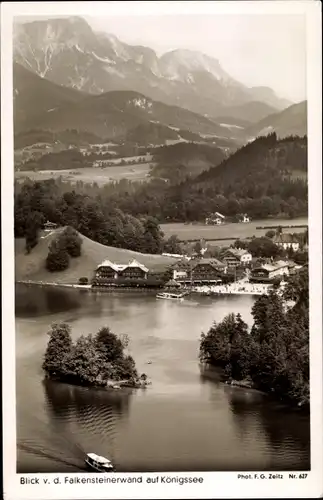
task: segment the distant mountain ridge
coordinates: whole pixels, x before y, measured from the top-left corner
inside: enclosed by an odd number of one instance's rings
[[[301,137],[307,134],[307,101],[302,101],[302,102],[295,104],[280,112],[269,115],[257,123],[246,128],[246,133],[252,137],[271,134],[270,133],[275,132],[279,138],[283,138],[292,135],[299,136]]]
[[[31,72],[18,64],[14,62],[13,79],[15,133],[19,134],[23,131],[36,129],[45,131],[60,132],[69,129],[77,130],[95,135],[99,137],[110,138],[126,139],[131,130],[139,126],[148,126],[153,137],[153,131],[160,133],[169,127],[167,133],[169,139],[179,138],[188,134],[190,140],[194,138],[188,133],[195,134],[203,142],[202,134],[229,139],[233,133],[226,127],[222,127],[205,117],[185,109],[155,101],[135,91],[113,91],[97,95],[85,94],[77,90],[58,85]]]
[[[217,59],[195,51],[179,49],[167,53],[159,57],[151,48],[125,44],[113,35],[94,32],[84,19],[77,17],[28,22],[17,25],[14,31],[14,60],[40,76],[58,84],[95,94],[118,90],[130,90],[138,92],[154,100],[163,102],[170,105],[176,105],[209,117],[224,116],[233,116],[236,107],[242,106],[250,102],[260,102],[260,107],[265,104],[271,108],[269,112],[286,108],[290,103],[284,99],[280,99],[271,89],[264,87],[249,88],[232,78],[222,67]],[[265,116],[259,116],[259,112],[257,108],[251,121],[255,122]]]

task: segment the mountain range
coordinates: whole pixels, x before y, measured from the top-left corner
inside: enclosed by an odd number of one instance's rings
[[[94,32],[90,26],[84,19],[77,17],[51,19],[14,25],[14,60],[40,76],[55,83],[93,94],[97,94],[118,90],[133,90],[154,100],[186,108],[197,113],[211,117],[223,116],[228,117],[243,113],[244,105],[249,104],[249,120],[255,122],[274,112],[285,108],[292,103],[277,96],[272,89],[265,87],[247,87],[230,76],[222,67],[218,60],[200,52],[180,49],[168,52],[159,57],[151,48],[125,44],[112,34]]]
[[[30,143],[34,130],[43,132],[71,136],[64,131],[73,130],[85,137],[100,141],[111,140],[148,146],[180,141],[208,142],[231,151],[260,135],[275,131],[279,137],[295,134],[302,135],[306,134],[307,125],[306,121],[307,107],[306,101],[291,105],[267,87],[247,87],[233,79],[222,67],[218,60],[201,53],[187,50],[174,50],[159,57],[151,48],[125,44],[113,35],[94,32],[85,20],[77,17],[36,21],[15,25],[14,37],[13,89],[15,134],[19,136],[19,144]]]
[[[58,85],[38,76],[15,62],[13,72],[14,96],[14,110],[15,132],[20,133],[28,128],[56,131],[60,131],[68,129],[77,129],[94,134],[101,138],[120,139],[125,138],[129,131],[141,125],[153,125],[168,126],[170,139],[176,138],[175,131],[182,129],[190,131],[196,134],[217,135],[228,139],[232,135],[229,128],[221,126],[203,116],[180,107],[167,105],[153,100],[137,92],[131,91],[113,91],[96,95],[85,94],[77,90]]]

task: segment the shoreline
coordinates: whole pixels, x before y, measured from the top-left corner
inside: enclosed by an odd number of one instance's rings
[[[107,390],[136,389],[145,389],[153,383],[149,380],[140,380],[140,379],[132,381],[129,379],[118,380],[110,379],[100,382],[102,383],[84,384],[74,383],[69,380],[63,380],[58,377],[53,377],[45,375],[43,382],[47,382],[46,381],[69,385],[75,387],[80,387],[88,389],[99,390]]]
[[[225,376],[224,371],[219,365],[213,365],[209,363],[200,363],[200,372],[202,377],[213,382],[223,384],[223,386],[231,388],[235,390],[252,392],[263,396],[269,400],[278,403],[280,403],[292,410],[299,412],[310,413],[310,401],[300,404],[288,398],[279,397],[278,395],[272,392],[261,389],[249,379],[241,380],[236,380],[229,377]]]
[[[237,295],[260,296],[268,293],[271,288],[271,285],[263,284],[257,284],[257,285],[246,283],[237,285],[237,282],[229,285],[214,285],[197,286],[187,289],[189,295],[208,296],[208,297],[224,295]],[[150,293],[159,291],[164,289],[137,287],[92,287],[92,285],[84,285],[64,283],[49,282],[45,282],[29,280],[16,280],[15,284],[29,285],[32,286],[64,288],[82,290],[89,292],[102,292],[106,293],[119,292],[123,292]]]

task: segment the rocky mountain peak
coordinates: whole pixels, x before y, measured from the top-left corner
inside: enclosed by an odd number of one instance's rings
[[[168,52],[160,57],[149,47],[126,44],[110,33],[96,33],[84,19],[76,16],[68,18],[62,18],[28,22],[17,26],[14,36],[14,60],[40,76],[58,84],[94,94],[118,90],[134,90],[154,100],[183,107],[195,112],[212,117],[220,115],[228,116],[225,109],[254,101],[270,104],[275,110],[289,105],[277,97],[271,89],[249,88],[233,79],[222,67],[217,59],[193,50],[179,49]]]
[[[228,81],[232,79],[222,68],[218,60],[200,52],[184,49],[178,49],[166,53],[161,58],[161,64],[163,68],[163,73],[170,78],[175,77],[181,78],[182,76],[187,77],[188,72],[204,71],[209,73],[217,80]]]

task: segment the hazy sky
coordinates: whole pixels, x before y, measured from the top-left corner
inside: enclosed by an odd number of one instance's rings
[[[179,47],[201,51],[218,59],[225,70],[233,77],[245,84],[251,86],[263,85],[271,87],[282,97],[288,98],[295,102],[306,99],[306,38],[305,17],[301,15],[232,15],[218,15],[200,15],[134,16],[85,18],[94,29],[114,34],[123,41],[132,44],[140,44],[149,46],[159,54]]]

